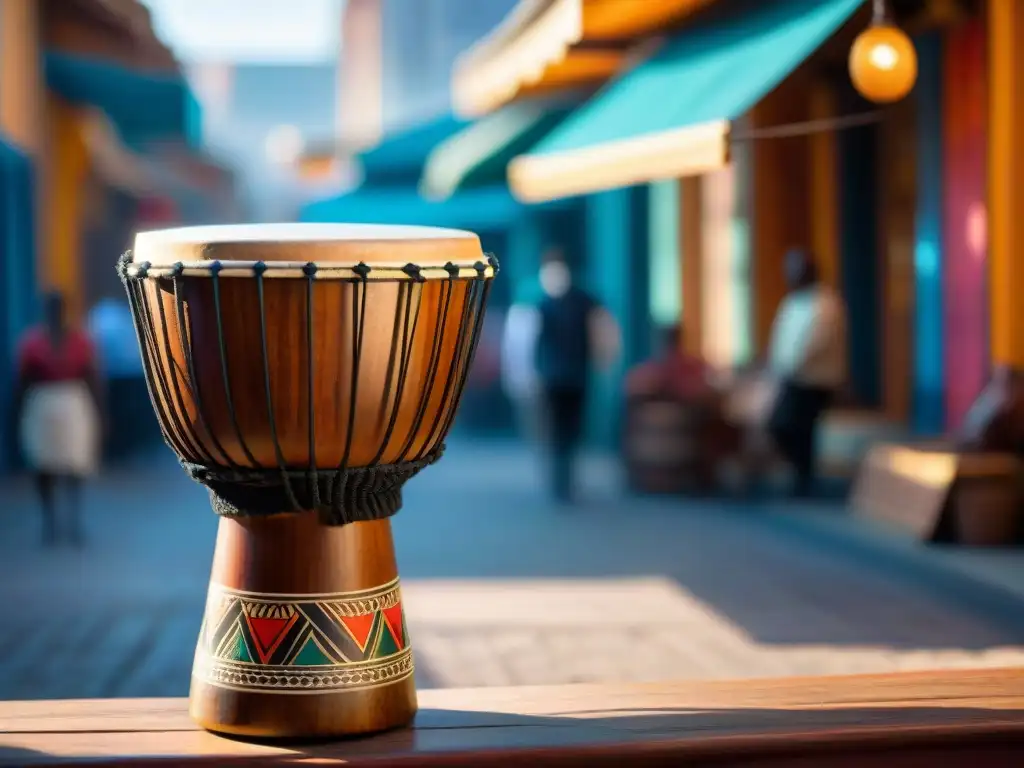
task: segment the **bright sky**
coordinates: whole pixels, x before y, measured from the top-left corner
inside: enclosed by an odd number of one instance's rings
[[[335,58],[340,38],[340,23],[342,0],[142,0],[151,9],[157,34],[172,47],[180,60],[187,62],[216,61],[247,62],[318,62]]]

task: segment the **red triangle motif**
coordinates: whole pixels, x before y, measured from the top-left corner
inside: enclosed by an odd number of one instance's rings
[[[352,616],[339,616],[340,621],[347,630],[354,640],[359,646],[361,651],[365,651],[373,627],[375,616],[374,612],[367,614]]]
[[[257,650],[261,658],[261,662],[265,663],[283,636],[287,628],[295,621],[296,615],[287,618],[246,616],[251,632],[258,646]]]
[[[402,607],[400,601],[393,606],[382,611],[385,620],[395,640],[397,646],[401,651],[405,646],[405,641],[403,629],[403,620]]]

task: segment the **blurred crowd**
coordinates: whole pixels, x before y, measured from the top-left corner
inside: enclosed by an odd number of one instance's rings
[[[681,324],[665,329],[655,355],[625,373],[622,397],[624,403],[620,447],[629,483],[637,490],[715,490],[728,481],[723,476],[731,468],[732,483],[755,495],[767,491],[766,481],[780,468],[789,476],[789,492],[796,497],[814,497],[819,491],[822,418],[830,409],[844,401],[848,384],[846,311],[840,294],[822,281],[813,254],[794,248],[785,258],[786,296],[777,310],[766,358],[741,371],[717,371],[689,344]],[[513,305],[507,316],[502,343],[503,386],[520,415],[521,431],[540,447],[548,468],[550,491],[558,501],[570,503],[576,494],[575,464],[583,439],[584,412],[594,373],[616,364],[620,351],[620,333],[612,315],[573,279],[571,270],[556,248],[547,252],[540,274],[542,297],[537,303]],[[959,428],[947,441],[961,451],[1024,452],[1024,377],[1010,368],[998,368]]]

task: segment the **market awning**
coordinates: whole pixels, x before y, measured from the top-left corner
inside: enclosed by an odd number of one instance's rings
[[[125,146],[108,116],[98,109],[93,108],[88,110],[78,118],[81,136],[87,150],[93,171],[106,183],[129,194],[140,195],[152,192],[155,187],[155,181],[151,169],[143,158]]]
[[[689,29],[582,107],[529,153],[514,159],[509,168],[509,183],[515,195],[523,201],[534,202],[695,174],[719,168],[728,161],[728,143],[731,120],[738,119],[780,83],[853,15],[864,0],[776,0],[749,4],[745,12],[719,16]]]
[[[468,124],[450,115],[446,115],[409,128],[386,137],[379,145],[358,155],[364,178],[363,184],[369,186],[382,186],[400,184],[408,184],[414,188],[418,184],[429,155],[436,146],[464,128]]]
[[[405,191],[390,189],[363,188],[348,194],[307,204],[300,212],[300,220],[304,222],[335,222],[381,224],[404,224],[461,228],[476,231],[491,231],[507,227],[527,210],[513,198],[503,186],[462,193],[442,202],[424,200],[412,189]]]
[[[0,136],[0,303],[4,315],[0,322],[0,353],[5,363],[12,360],[17,337],[36,319],[38,288],[36,273],[37,261],[36,225],[33,163],[30,156]],[[6,375],[0,383],[0,394],[9,394],[4,392],[11,379]],[[0,450],[0,467],[4,464]],[[0,413],[0,427],[3,420]]]
[[[420,193],[426,198],[440,200],[448,199],[459,191],[482,187],[502,185],[506,182],[508,164],[513,158],[528,151],[546,136],[566,118],[571,108],[563,102],[532,101],[512,104],[478,121],[439,144],[428,157],[420,185]]]
[[[658,33],[714,1],[712,0],[521,0],[502,24],[463,55],[457,63],[453,77],[453,102],[457,113],[467,117],[479,117],[518,97],[569,88],[600,85],[614,75],[627,60],[630,47],[639,40]]]
[[[44,60],[48,87],[68,102],[93,106],[103,110],[115,125],[123,141],[132,146],[155,140],[182,137],[192,143],[198,143],[200,131],[200,112],[198,104],[182,75],[172,72],[136,72],[114,64],[63,53],[48,52]]]

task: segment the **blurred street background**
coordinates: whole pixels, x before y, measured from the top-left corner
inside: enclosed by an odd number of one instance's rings
[[[394,520],[397,552],[421,687],[444,687],[831,674],[949,667],[1018,665],[1024,661],[1024,615],[1018,594],[967,559],[905,546],[889,533],[853,523],[832,505],[765,505],[624,500],[618,492],[613,464],[600,455],[588,456],[584,501],[569,512],[546,500],[533,460],[513,443],[456,443],[442,462],[409,483],[405,507]],[[86,504],[87,547],[40,551],[30,489],[17,483],[6,487],[0,582],[10,611],[1,628],[0,694],[7,699],[185,695],[208,579],[216,522],[203,489],[184,476],[169,451],[161,450],[136,464],[112,470],[89,492]],[[1001,575],[1020,577],[1019,560],[998,564]]]
[[[160,438],[125,291],[113,267],[139,230],[188,225],[274,222],[412,224],[471,229],[502,265],[446,457],[411,481],[393,528],[420,686],[436,687],[802,675],[1024,664],[1024,315],[1015,304],[1024,281],[1024,124],[1024,3],[987,0],[35,0],[0,0],[0,601],[0,697],[7,699],[186,695],[217,523],[204,489],[188,479]],[[72,379],[103,390],[106,443],[96,471],[82,472],[79,540],[49,541],[43,511],[48,487],[26,445],[21,407],[34,386]],[[566,375],[567,351],[545,349],[544,323],[564,310],[567,295],[594,309],[580,324],[596,351]],[[552,381],[576,376],[563,405],[579,427],[563,433]],[[830,366],[803,366],[798,357],[819,343]],[[48,334],[76,340],[58,355]]]

